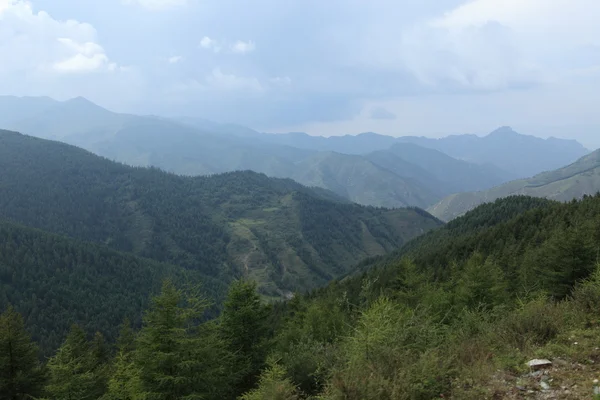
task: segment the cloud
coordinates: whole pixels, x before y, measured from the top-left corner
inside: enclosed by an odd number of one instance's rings
[[[355,0],[301,1],[258,0],[242,14],[231,11],[239,8],[239,0],[158,1],[129,0],[138,6],[157,11],[175,7],[186,12],[142,12],[136,7],[122,7],[122,1],[102,1],[93,7],[80,0],[30,0],[35,5],[25,9],[26,2],[0,1],[0,92],[35,90],[50,95],[104,93],[112,108],[133,91],[129,81],[144,87],[138,95],[140,112],[190,114],[251,125],[263,130],[322,123],[352,128],[358,114],[366,127],[405,126],[408,117],[412,118],[410,129],[450,129],[469,128],[473,119],[490,122],[514,125],[508,110],[521,122],[527,118],[552,120],[557,114],[550,97],[570,93],[564,109],[574,109],[570,116],[586,115],[600,99],[600,82],[597,71],[600,65],[600,25],[596,22],[600,7],[598,0]],[[513,104],[524,104],[521,99],[538,102],[539,114],[522,117]],[[397,119],[371,119],[372,108],[380,106],[397,115]],[[466,106],[460,114],[446,112],[443,102]],[[437,126],[429,118],[434,103],[441,122]],[[496,99],[483,112],[477,112],[484,99]],[[178,67],[168,69],[170,56],[186,59],[172,63]],[[121,65],[126,61],[132,68],[126,72]],[[59,41],[60,37],[72,40],[72,45]],[[545,116],[542,112],[546,106],[553,110]],[[401,101],[402,106],[393,107],[389,104]],[[76,21],[93,21],[94,26]]]
[[[101,46],[93,42],[77,43],[74,39],[68,38],[58,38],[58,41],[73,52],[74,54],[63,60],[54,63],[52,67],[55,71],[65,73],[83,73],[96,71],[105,69],[111,71],[115,70],[117,67],[115,63],[110,63],[108,58]]]
[[[398,117],[397,116],[396,114],[382,107],[376,107],[371,110],[370,117],[371,119],[388,120],[394,120]]]
[[[135,4],[145,8],[152,11],[160,11],[168,9],[173,8],[184,6],[187,4],[187,0],[123,0],[125,4]]]
[[[219,67],[212,70],[211,74],[206,77],[206,81],[209,86],[220,90],[233,91],[238,91],[242,90],[245,91],[262,92],[263,88],[258,79],[251,77],[244,77],[231,74],[223,73]]]
[[[402,37],[403,56],[407,66],[423,84],[434,87],[449,87],[479,90],[503,90],[545,84],[554,80],[563,72],[574,67],[573,62],[578,57],[565,57],[565,54],[578,54],[587,46],[600,43],[600,28],[594,16],[600,15],[600,3],[594,0],[473,0],[456,7],[441,15],[429,19],[406,31]]]
[[[216,53],[220,52],[221,48],[217,41],[212,39],[208,36],[204,36],[201,40],[200,43],[200,47],[206,49],[211,50]]]
[[[119,65],[109,57],[108,53],[99,41],[96,29],[90,24],[72,19],[66,20],[57,19],[47,11],[37,9],[29,2],[17,0],[10,1],[0,0],[0,94],[35,96],[43,95],[61,99],[83,96],[107,106],[122,107],[134,101],[139,101],[139,96],[144,84],[138,69]]]
[[[176,64],[182,61],[183,59],[183,57],[181,56],[173,56],[169,58],[168,61],[169,64]]]
[[[254,42],[250,41],[245,42],[243,41],[238,40],[231,46],[231,50],[233,53],[244,54],[252,52],[255,50],[255,46]]]
[[[245,54],[250,53],[254,51],[256,47],[255,43],[252,41],[246,41],[238,40],[230,45],[225,41],[219,41],[211,38],[205,35],[200,42],[200,47],[204,49],[211,50],[215,53],[219,53],[224,47],[228,51],[235,54]]]
[[[53,72],[66,73],[81,73],[99,71],[112,71],[116,69],[116,64],[111,62],[102,46],[98,44],[96,31],[91,25],[73,20],[59,21],[54,19],[45,11],[34,12],[30,3],[23,1],[11,1],[1,0],[0,19],[2,28],[0,30],[0,73],[4,79],[15,73],[27,73],[33,76],[40,75],[47,75]]]

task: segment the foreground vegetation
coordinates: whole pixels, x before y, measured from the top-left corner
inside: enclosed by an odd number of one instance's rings
[[[253,283],[238,281],[232,284],[220,318],[204,322],[207,303],[194,287],[177,287],[168,280],[145,312],[141,329],[133,329],[125,322],[115,345],[107,344],[101,335],[74,327],[62,345],[47,362],[39,364],[35,346],[28,340],[27,323],[10,307],[3,313],[0,327],[0,392],[12,399],[24,398],[25,394],[53,399],[305,399],[429,399],[433,398],[484,399],[548,396],[569,399],[590,398],[600,371],[600,266],[597,259],[600,230],[600,196],[564,204],[516,196],[477,209],[464,217],[413,242],[398,254],[375,262],[367,271],[306,295],[298,295],[283,304],[263,305]],[[534,375],[525,363],[534,357],[553,360],[552,370]]]

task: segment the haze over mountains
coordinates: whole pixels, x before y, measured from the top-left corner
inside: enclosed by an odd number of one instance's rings
[[[443,220],[448,221],[464,214],[481,204],[513,195],[524,195],[547,198],[552,200],[567,201],[580,198],[586,195],[592,195],[600,191],[600,150],[596,150],[578,160],[574,163],[559,169],[542,173],[531,178],[512,181],[485,191],[460,193],[450,195],[428,209],[434,215]]]
[[[514,179],[527,177],[564,166],[587,154],[587,150],[574,140],[544,139],[518,134],[506,126],[487,136],[460,135],[439,139],[415,137],[394,137],[370,133],[327,138],[310,136],[302,133],[264,134],[239,125],[221,124],[193,118],[172,119],[114,113],[81,98],[60,102],[47,98],[22,98],[6,96],[0,98],[0,126],[9,129],[44,138],[58,140],[84,148],[99,155],[135,166],[155,166],[175,173],[187,175],[204,175],[241,170],[252,170],[274,177],[291,178],[304,185],[324,188],[358,204],[391,207],[417,206],[425,209],[450,194],[488,189]]]

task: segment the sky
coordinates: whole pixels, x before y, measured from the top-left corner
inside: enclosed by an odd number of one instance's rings
[[[590,148],[600,147],[600,29],[600,1],[592,0],[129,0],[0,0],[0,94],[46,96],[62,100],[81,95],[111,110],[169,116],[195,116],[222,122],[232,122],[271,132],[299,131],[328,136],[373,131],[396,136],[412,134],[436,137],[452,134],[469,133],[484,134],[506,124],[523,133],[577,139]]]

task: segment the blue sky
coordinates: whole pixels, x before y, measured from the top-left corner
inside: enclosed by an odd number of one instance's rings
[[[312,134],[334,135],[372,131],[395,135],[415,134],[435,137],[458,132],[484,134],[501,125],[510,125],[527,134],[575,138],[592,148],[600,145],[600,27],[600,3],[596,0],[259,0],[0,0],[0,94],[47,95],[61,100],[82,95],[110,109],[129,112],[196,116],[220,121],[235,122],[270,131],[302,130]]]

